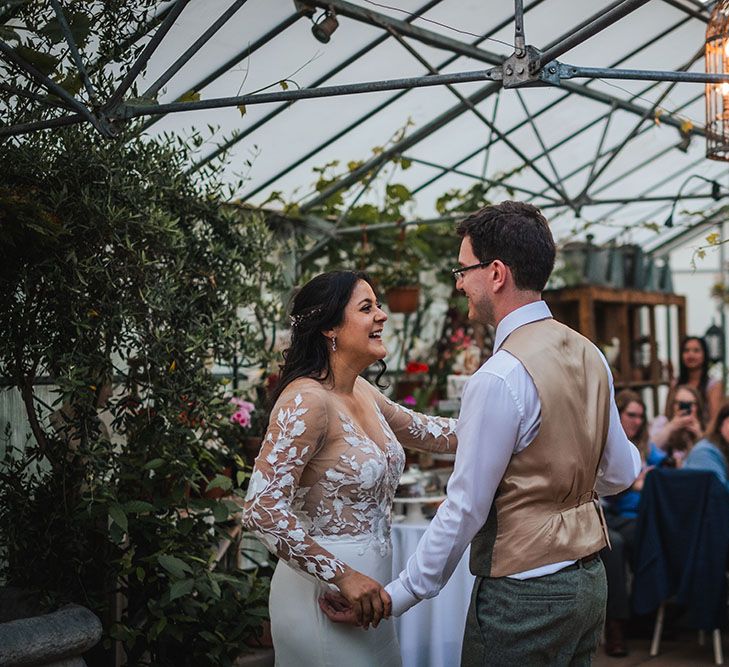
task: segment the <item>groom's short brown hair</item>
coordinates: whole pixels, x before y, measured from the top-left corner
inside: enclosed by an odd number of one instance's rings
[[[498,258],[511,269],[515,284],[518,289],[542,292],[554,266],[556,250],[554,241],[546,219],[536,207],[530,204],[513,201],[505,201],[499,204],[487,206],[472,214],[458,223],[457,232],[461,237],[469,237],[476,257],[482,262]]]

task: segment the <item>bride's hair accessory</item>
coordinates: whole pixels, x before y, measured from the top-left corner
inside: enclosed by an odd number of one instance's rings
[[[290,323],[292,328],[297,328],[298,326],[322,312],[322,308],[323,307],[319,306],[295,315],[292,314],[290,317]]]

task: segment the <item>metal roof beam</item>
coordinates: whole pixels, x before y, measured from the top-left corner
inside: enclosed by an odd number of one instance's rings
[[[337,14],[384,29],[390,26],[403,35],[411,37],[428,45],[452,51],[457,54],[493,65],[501,65],[505,59],[501,56],[483,49],[429,30],[414,26],[380,13],[354,5],[344,0],[309,0],[307,4],[333,10]],[[641,117],[646,111],[645,107],[590,88],[585,84],[579,84],[564,80],[558,87],[608,105],[614,104],[620,109]],[[548,51],[558,44],[570,34],[569,32],[546,47]],[[680,122],[669,117],[663,122],[680,128]],[[704,129],[694,128],[693,132],[704,136]]]
[[[248,0],[235,0],[230,6],[180,57],[158,77],[156,81],[143,92],[141,98],[154,98],[160,90],[215,34],[221,28],[222,28]]]
[[[665,88],[644,115],[634,126],[632,130],[628,133],[620,144],[611,152],[609,156],[600,166],[597,170],[593,172],[584,187],[581,196],[587,196],[589,188],[596,182],[618,155],[625,147],[639,132],[645,121],[650,117],[655,115],[656,111],[663,101],[670,93],[676,85],[675,81]],[[692,66],[694,62],[700,58],[703,53],[703,46],[695,55],[680,68],[680,70],[687,70]]]
[[[695,18],[704,22],[708,23],[710,17],[707,15],[691,8],[687,7],[677,0],[663,0],[663,2],[672,6],[687,14],[689,16]]]
[[[257,194],[322,150],[327,147],[359,125],[386,108],[406,94],[409,90],[404,90],[395,94],[373,109],[369,111],[310,151],[264,182],[242,196],[243,201]],[[477,45],[506,26],[513,20],[510,16],[471,44]],[[459,56],[453,55],[438,65],[439,68],[445,67],[457,60]],[[541,4],[545,0],[534,0],[525,8],[525,12]],[[258,129],[255,124],[252,129]],[[262,120],[267,121],[269,116]]]
[[[666,202],[673,202],[675,199],[675,195],[664,195],[648,196],[643,195],[634,197],[623,197],[589,200],[590,206],[597,206],[615,204],[623,205],[637,203]],[[682,195],[680,200],[694,200],[698,199],[703,200],[712,198],[711,193],[705,194],[696,194]],[[567,206],[565,202],[549,202],[540,206],[540,208],[554,208]]]
[[[653,183],[635,196],[635,202],[640,203],[642,197],[653,190],[665,184],[678,177],[688,169],[692,168],[706,159],[703,156],[686,167],[681,167],[656,183]],[[604,223],[610,216],[622,209],[624,205],[618,205],[591,223],[593,225]],[[634,223],[638,225],[655,217],[660,211],[665,209],[667,206],[661,206],[640,219]],[[624,227],[619,233],[605,242],[613,241],[627,231],[628,227]],[[555,222],[553,218],[551,222]]]
[[[165,17],[150,40],[130,68],[125,74],[115,91],[104,105],[106,109],[112,109],[121,103],[127,90],[132,86],[136,78],[146,66],[148,61],[190,0],[176,0],[170,12]]]
[[[659,255],[664,256],[701,234],[708,229],[722,222],[721,217],[726,215],[725,206],[721,206],[706,218],[693,224],[669,239],[652,248],[646,250],[647,254],[652,256]]]
[[[616,66],[638,54],[652,44],[668,35],[688,22],[691,19],[687,16],[650,39],[652,40],[637,47],[610,65]],[[549,150],[553,151],[592,127],[598,122],[611,117],[615,107],[611,111],[585,125],[567,137],[552,145]],[[489,149],[493,142],[489,141],[486,145],[469,154],[453,166],[457,167],[470,159],[482,150]],[[567,94],[531,115],[535,118],[555,106],[570,94]],[[417,187],[414,193],[429,185],[441,176],[438,176]],[[654,84],[642,90],[639,94],[643,95],[658,84]],[[544,151],[532,159],[536,160],[546,155]],[[512,129],[518,129],[524,126],[525,122],[521,122]],[[597,151],[596,160],[601,156],[602,145]],[[568,178],[578,172],[573,172],[566,177]],[[597,165],[593,161],[593,171]],[[589,22],[589,18],[585,23]]]
[[[383,161],[406,150],[464,112],[467,108],[461,103],[450,109],[420,130],[410,135],[381,154],[371,159],[363,165],[327,188],[301,207],[305,211],[320,204],[333,194],[349,187]],[[431,45],[439,43],[445,48],[449,48],[455,43],[461,55],[469,55],[483,61],[495,63],[501,59],[480,49],[449,38],[442,42],[440,35],[418,28],[412,31],[413,27],[386,16],[354,6],[342,0],[327,0],[316,4],[381,27],[389,25],[402,24],[400,28],[412,37],[423,41],[423,33],[428,33],[427,40]],[[644,107],[610,95],[593,90],[584,85],[568,83],[562,85],[566,89],[643,117],[646,112]],[[469,99],[473,103],[478,103],[493,93],[501,84],[497,82],[479,90]],[[679,128],[681,123],[670,117],[665,122]],[[450,46],[446,47],[446,41]]]
[[[475,178],[479,178],[467,172],[456,171],[455,169],[491,145],[488,143],[469,154],[450,167],[440,167],[444,172],[430,179],[411,190],[414,194],[427,187],[447,173],[452,172]],[[557,142],[547,149],[553,151],[575,138],[609,116],[613,112],[608,112],[580,128]],[[563,179],[568,179],[592,165],[595,161],[591,160],[584,163],[565,175]],[[547,111],[563,100],[564,96],[532,114],[534,118]],[[654,159],[677,147],[678,143],[668,147],[639,165],[644,166]],[[594,192],[598,193],[638,169],[634,168]],[[524,120],[505,132],[508,134],[525,126],[528,121]],[[677,111],[692,103],[704,95],[702,93],[681,106]],[[593,158],[596,160],[610,153],[614,146]],[[496,186],[506,186],[503,178],[491,183]],[[531,159],[537,160],[546,155],[544,151]],[[637,136],[649,131],[652,127],[647,127],[639,132]],[[538,196],[545,196],[547,188],[537,193]],[[406,159],[415,160],[414,156],[406,155]],[[520,170],[523,164],[515,169]]]
[[[481,146],[464,157],[450,167],[442,167],[443,173],[435,176],[422,183],[412,191],[414,194],[426,188],[442,177],[447,173],[452,171],[475,156],[480,152],[488,149],[499,140],[497,139],[491,139],[485,145]],[[567,98],[570,93],[565,93],[564,95],[550,103],[533,114],[531,118],[536,118],[545,113]],[[528,120],[524,119],[504,132],[508,135],[520,129],[528,124]],[[590,123],[579,131],[584,131],[593,125]],[[543,152],[534,158],[534,160],[544,156]],[[406,155],[407,159],[415,159],[410,155]],[[503,182],[501,179],[494,184],[500,184]]]
[[[346,3],[330,0],[317,5],[335,9],[340,14],[347,14],[369,23],[380,27],[397,24],[401,31],[417,39],[427,33],[427,39],[446,48],[458,45],[458,55],[465,55],[489,62],[498,62],[498,57],[478,49],[473,50],[472,46],[448,39],[448,47],[443,42],[440,35],[419,29],[410,31],[407,24]],[[400,153],[438,129],[464,111],[463,105],[457,105],[437,118],[420,131],[409,136],[387,153],[387,157],[380,156],[369,161],[358,174],[351,174],[332,186],[329,190],[304,205],[305,207],[316,205],[335,192],[352,184],[361,176],[363,176],[381,160]],[[631,102],[589,89],[586,85],[566,83],[564,88],[635,114],[642,117],[646,109]],[[494,91],[493,84],[486,87],[489,91],[481,89],[471,99],[484,99]],[[284,174],[279,174],[264,185],[245,195],[249,198]],[[666,124],[680,126],[679,122],[670,117],[665,119]],[[685,22],[685,19],[666,31],[669,32]],[[338,133],[337,138],[343,136],[346,132]],[[302,163],[304,159],[297,161],[296,167]],[[294,166],[289,166],[284,173],[291,170]],[[701,131],[693,130],[701,135]],[[344,12],[345,7],[350,11]]]
[[[190,172],[196,171],[221,155],[248,136],[257,129],[265,124],[293,105],[295,101],[281,105],[260,119],[244,130],[235,134],[198,162],[191,168]],[[355,53],[324,74],[309,85],[309,87],[317,87],[324,83],[391,37],[389,34],[383,34],[363,47]],[[404,20],[408,22],[416,19],[419,15],[431,9],[443,0],[431,0],[417,10],[414,15]],[[403,91],[390,98],[393,102],[408,91]],[[263,187],[270,185],[272,181],[268,181]]]
[[[671,145],[662,149],[657,153],[646,159],[637,165],[619,175],[612,180],[595,190],[593,194],[598,194],[603,191],[644,167],[649,165],[652,161],[679,147],[681,141],[676,144]],[[570,178],[590,166],[592,162],[588,161],[576,168],[565,177]],[[621,144],[616,144],[602,153],[596,157],[598,159],[610,153]],[[651,130],[653,126],[646,126],[635,136],[639,136]],[[687,106],[703,96],[703,92],[701,94],[685,103],[683,106]],[[540,191],[540,195],[543,195],[544,191]]]
[[[493,65],[499,65],[505,60],[502,56],[483,50],[478,47],[433,31],[415,26],[404,21],[351,3],[344,0],[307,0],[306,4],[334,11],[336,15],[342,16],[386,30],[391,28],[402,34],[413,38],[429,46],[442,49],[465,56]]]
[[[407,157],[411,162],[425,166],[468,177],[488,184],[497,185],[503,185],[503,187],[535,197],[539,196],[549,200],[556,205],[565,205],[564,201],[559,201],[549,195],[542,193],[541,194],[532,190],[500,180],[496,181],[459,169],[442,165],[435,162],[418,158]]]
[[[556,59],[560,56],[616,22],[648,2],[650,0],[626,0],[607,12],[601,12],[597,18],[579,30],[573,30],[564,39],[543,51],[540,58],[542,63],[546,64]]]
[[[220,77],[267,43],[285,30],[301,18],[301,13],[294,13],[269,30],[256,40],[205,77],[194,84],[189,90],[200,91]],[[159,115],[148,120],[141,127],[141,131],[144,131],[152,125],[163,118],[165,115]]]
[[[458,103],[435,118],[424,126],[369,160],[359,167],[324,190],[315,197],[302,205],[301,210],[305,212],[322,203],[333,194],[349,187],[366,175],[370,170],[398,155],[443,127],[462,114],[468,109],[464,103]],[[466,99],[472,104],[477,104],[501,89],[501,82],[495,82],[481,88]]]
[[[566,201],[570,200],[561,183],[557,174],[557,183],[550,180],[534,162],[520,149],[493,123],[488,119],[452,85],[446,85],[447,89],[461,102],[484,124],[494,133],[524,162],[553,190]],[[434,67],[393,29],[388,28],[399,43],[424,66],[434,75],[439,74],[439,70]],[[541,142],[541,137],[535,127],[538,137]]]

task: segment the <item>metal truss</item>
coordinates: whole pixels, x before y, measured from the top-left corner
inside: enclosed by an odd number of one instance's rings
[[[104,137],[113,137],[132,119],[147,118],[141,129],[146,129],[167,113],[264,104],[278,104],[270,113],[233,136],[191,168],[200,169],[301,100],[372,92],[397,91],[390,97],[244,195],[251,198],[374,115],[381,112],[412,89],[431,86],[446,86],[457,102],[418,129],[304,202],[300,209],[305,215],[332,195],[366,179],[394,157],[405,155],[413,162],[440,170],[438,174],[413,189],[415,194],[449,173],[479,179],[491,185],[501,185],[542,201],[545,207],[566,207],[579,213],[583,206],[610,203],[618,199],[598,199],[599,190],[591,190],[626,146],[648,129],[657,109],[673,86],[665,87],[651,105],[638,103],[639,94],[626,100],[572,79],[646,80],[654,82],[729,83],[729,76],[688,71],[694,60],[674,71],[617,68],[617,64],[603,68],[569,64],[559,60],[563,55],[642,6],[649,0],[617,0],[540,49],[526,42],[528,11],[546,0],[534,0],[525,6],[522,0],[514,0],[514,14],[471,44],[413,24],[413,20],[443,0],[431,0],[404,21],[344,0],[296,0],[293,14],[189,89],[199,91],[276,37],[303,17],[309,17],[318,9],[376,27],[383,33],[303,89],[266,92],[190,101],[156,102],[158,93],[220,29],[244,6],[247,0],[236,0],[138,97],[130,101],[127,94],[190,0],[177,0],[167,5],[150,26],[153,36],[107,100],[100,100],[91,75],[105,64],[85,62],[69,29],[60,0],[50,0],[87,98],[84,103],[34,67],[0,39],[0,58],[37,85],[35,93],[0,83],[0,93],[44,105],[48,119],[0,128],[1,137],[87,122]],[[410,155],[407,151],[466,112],[475,116],[489,131],[489,141],[450,167]],[[422,76],[326,86],[326,82],[388,39],[396,40],[425,70]],[[551,146],[547,144],[535,120],[573,94],[607,105],[607,112]],[[500,142],[521,159],[522,168],[530,168],[545,185],[539,193],[506,178],[486,178],[485,165],[481,176],[461,169],[463,163]],[[555,150],[604,120],[596,154],[580,169],[567,174],[560,173],[551,155]],[[514,88],[526,119],[505,130],[479,110],[479,104],[496,93]],[[659,38],[692,20],[708,21],[707,7],[696,0],[662,0],[683,13],[682,19],[655,38]],[[635,125],[617,145],[604,149],[612,117],[617,110],[637,116]],[[514,22],[514,52],[506,57],[483,48],[482,41]],[[539,109],[531,110],[519,90],[536,86],[561,88],[564,94]],[[541,150],[529,156],[509,136],[528,125]],[[443,50],[451,55],[440,63],[431,63],[415,48],[413,41]],[[443,74],[443,70],[461,56],[483,64],[487,68]],[[581,169],[589,169],[583,189],[575,195],[567,192],[564,182]],[[685,135],[705,135],[701,127],[686,128],[680,119],[668,114],[661,122],[680,130]],[[484,84],[467,96],[454,86],[469,82]],[[648,46],[648,41],[620,60],[624,61]],[[543,170],[536,162],[543,158],[550,170]],[[135,43],[133,35],[126,47]]]
[[[103,136],[114,136],[118,123],[141,116],[156,116],[178,111],[188,111],[297,100],[478,81],[497,81],[506,89],[537,85],[562,86],[564,80],[575,78],[605,78],[704,83],[729,82],[729,75],[666,71],[585,67],[561,63],[557,58],[648,2],[648,0],[623,0],[544,50],[524,44],[524,9],[522,0],[515,0],[515,52],[506,59],[478,48],[340,0],[307,0],[296,3],[305,11],[320,7],[339,14],[374,24],[402,35],[409,35],[429,45],[439,47],[495,65],[489,69],[323,87],[307,88],[165,104],[144,103],[130,104],[124,102],[124,97],[186,5],[190,0],[176,0],[150,41],[107,101],[99,107],[83,104],[21,57],[5,41],[0,41],[0,53],[4,59],[33,79],[44,89],[60,97],[79,113],[63,118],[68,125],[87,119]],[[171,65],[146,92],[151,96],[181,68],[246,1],[238,0],[175,62]],[[91,83],[58,1],[51,0],[62,26],[66,25],[64,36],[87,89]],[[0,136],[28,132],[28,127],[12,126],[0,129]],[[63,121],[56,117],[53,124],[57,125]]]

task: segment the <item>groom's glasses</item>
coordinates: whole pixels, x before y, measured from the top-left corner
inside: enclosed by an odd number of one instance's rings
[[[468,271],[479,268],[483,268],[488,266],[496,260],[496,258],[486,261],[477,263],[466,267],[461,267],[450,270],[453,276],[456,281],[463,277],[463,274]]]

